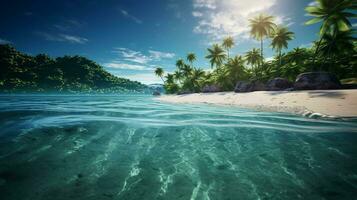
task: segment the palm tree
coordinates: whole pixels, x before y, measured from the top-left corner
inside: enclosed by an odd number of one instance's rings
[[[289,28],[283,27],[277,27],[273,34],[272,39],[271,45],[273,49],[274,49],[278,52],[279,58],[280,67],[281,67],[281,63],[282,57],[281,52],[283,48],[287,48],[288,46],[288,41],[292,40],[294,35],[295,34],[287,29]]]
[[[189,53],[187,56],[187,60],[191,65],[191,67],[193,67],[193,63],[196,59],[196,55],[193,53]]]
[[[183,75],[187,78],[188,77],[191,75],[193,69],[192,69],[190,65],[184,64],[184,65],[181,70]]]
[[[229,51],[234,45],[234,39],[230,36],[225,38],[224,39],[222,44],[223,48],[225,48],[227,52],[227,57],[229,61],[229,55],[230,57],[229,52]]]
[[[196,92],[199,92],[201,87],[200,83],[200,79],[201,79],[205,76],[205,72],[201,69],[193,69],[192,74],[190,78],[192,80],[190,80],[193,86],[193,90]]]
[[[180,82],[183,77],[183,73],[179,70],[176,70],[173,75],[174,75],[174,79]]]
[[[342,31],[334,34],[332,33],[328,33],[323,36],[323,40],[322,40],[320,48],[320,53],[327,59],[323,59],[330,62],[329,63],[330,69],[331,67],[333,62],[335,62],[335,56],[340,55],[351,55],[355,54],[354,47],[355,46],[353,42],[357,40],[354,36],[355,32],[351,31]]]
[[[231,80],[233,85],[237,82],[235,81],[241,80],[246,78],[246,73],[244,65],[244,60],[242,56],[235,56],[235,57],[228,61],[227,65],[226,66],[228,70],[229,74]]]
[[[180,59],[176,61],[176,66],[180,71],[182,68],[185,64],[183,59]]]
[[[226,55],[224,51],[218,44],[215,44],[211,47],[213,48],[208,48],[208,55],[204,58],[208,58],[212,68],[215,64],[217,66],[215,67],[220,67],[225,59],[226,59]]]
[[[163,68],[159,67],[155,69],[155,72],[156,76],[160,77],[163,82],[164,82],[163,76],[164,72]]]
[[[350,30],[352,26],[348,18],[356,17],[356,14],[349,12],[349,10],[355,10],[357,6],[356,0],[315,0],[316,4],[309,6],[305,8],[306,11],[309,15],[315,17],[304,23],[307,25],[315,24],[321,22],[322,22],[320,29],[320,39],[315,50],[313,59],[313,63],[314,63],[322,41],[324,36],[327,32],[348,31]]]
[[[174,79],[174,75],[172,74],[167,74],[166,77],[166,83],[171,84],[175,83]]]
[[[255,73],[256,76],[257,74],[257,66],[261,65],[262,61],[262,59],[261,55],[259,51],[259,49],[253,48],[252,50],[247,52],[245,56],[245,57],[247,64],[251,65],[252,67],[252,71],[256,72]]]
[[[252,50],[247,52],[245,56],[245,57],[247,64],[251,65],[252,66],[256,66],[260,64],[262,59],[260,53],[258,49],[254,48]]]
[[[269,37],[274,30],[274,29],[276,26],[277,25],[273,22],[274,18],[273,16],[260,14],[260,15],[254,18],[249,20],[250,24],[250,29],[251,27],[250,33],[255,39],[260,40],[261,46],[261,57],[264,58],[263,55],[263,42],[264,38]]]

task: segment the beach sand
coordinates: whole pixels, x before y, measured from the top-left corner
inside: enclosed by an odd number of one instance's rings
[[[183,95],[164,95],[157,98],[158,100],[166,102],[177,103],[201,103],[236,106],[264,111],[285,112],[304,115],[310,117],[357,117],[357,90],[315,90],[311,91],[261,91],[246,93],[223,92],[219,93],[199,93]]]

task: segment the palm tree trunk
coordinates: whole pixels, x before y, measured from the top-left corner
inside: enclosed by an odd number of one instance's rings
[[[164,80],[161,75],[160,77],[163,82],[164,84],[165,82]]]
[[[313,60],[312,65],[313,63],[313,68],[315,68],[315,63],[317,55],[318,52],[322,42],[323,38],[324,34],[325,36],[326,31],[326,29],[321,35],[321,37],[316,48],[313,58]],[[319,70],[321,70],[321,66],[319,66]]]
[[[318,52],[323,39],[322,37],[321,37],[318,43],[314,53],[312,64],[313,64],[313,68],[315,69],[315,63]]]
[[[279,70],[281,70],[282,66],[282,60],[281,49],[279,49]],[[278,76],[280,76],[280,72],[278,70]]]
[[[263,60],[263,38],[261,38],[261,59],[260,66],[262,64]]]

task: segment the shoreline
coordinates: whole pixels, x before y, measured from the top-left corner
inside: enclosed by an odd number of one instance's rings
[[[234,106],[262,111],[266,111],[290,113],[312,118],[320,117],[327,118],[353,118],[357,117],[357,89],[353,89],[349,90],[317,90],[295,91],[259,91],[247,93],[222,92],[216,93],[198,93],[182,95],[166,95],[155,98],[160,101],[172,103],[199,103]]]

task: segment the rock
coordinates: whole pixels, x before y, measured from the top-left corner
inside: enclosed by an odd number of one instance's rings
[[[158,91],[154,91],[153,94],[155,96],[160,96],[162,94]]]
[[[297,90],[315,90],[334,89],[340,89],[341,85],[340,81],[336,78],[336,76],[330,73],[326,72],[309,72],[307,73],[299,74],[294,84],[294,89]]]
[[[244,92],[262,91],[266,90],[266,88],[264,84],[259,81],[253,81],[249,82],[241,81],[237,83],[234,91],[237,93]]]
[[[342,84],[341,89],[357,89],[357,84]]]
[[[203,87],[202,92],[204,93],[208,93],[221,92],[221,90],[219,86],[215,85],[207,85]]]
[[[236,93],[243,92],[249,92],[249,83],[244,81],[239,81],[236,85],[234,90]]]
[[[268,81],[268,83],[266,85],[266,89],[269,91],[280,91],[289,89],[293,87],[293,83],[292,83],[288,80],[284,78],[275,78],[273,79]]]
[[[179,95],[190,94],[194,93],[193,92],[186,90],[182,91],[181,91],[177,93]]]

